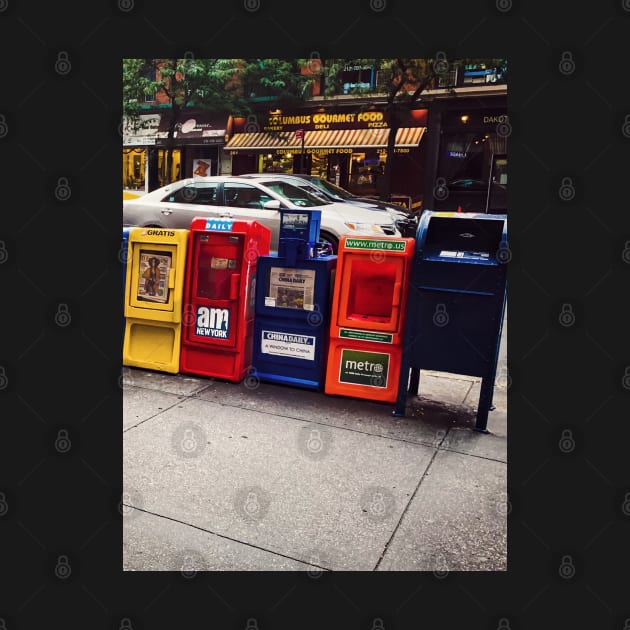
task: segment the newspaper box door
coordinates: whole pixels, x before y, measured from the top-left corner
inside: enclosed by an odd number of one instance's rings
[[[191,306],[191,311],[186,322],[186,338],[189,342],[234,347],[238,341],[241,304],[241,292],[247,279],[242,276],[244,235],[209,231],[194,233]]]
[[[131,270],[129,303],[132,307],[173,312],[174,307],[174,276],[176,257],[176,247],[172,245],[152,243],[134,243],[132,258],[127,264],[131,264]]]
[[[400,308],[402,297],[406,258],[388,256],[378,251],[356,249],[349,249],[344,252],[344,258],[341,271],[337,324],[344,327],[394,332],[398,332],[400,325]]]

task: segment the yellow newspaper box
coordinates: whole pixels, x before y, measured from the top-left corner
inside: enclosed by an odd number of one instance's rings
[[[169,229],[136,227],[129,231],[124,313],[126,318],[123,352],[123,365],[175,373],[179,371],[186,252],[189,229]]]

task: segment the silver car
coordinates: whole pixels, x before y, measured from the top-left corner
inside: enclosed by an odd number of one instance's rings
[[[309,191],[329,202],[348,203],[352,205],[370,209],[388,211],[402,236],[415,237],[418,223],[416,216],[399,205],[367,197],[362,197],[354,195],[348,191],[318,176],[299,174],[286,174],[250,173],[240,177],[261,179],[273,177],[281,178]]]
[[[123,226],[134,226],[188,229],[194,216],[233,218],[237,220],[255,220],[271,229],[271,250],[277,251],[278,245],[280,218],[280,209],[297,209],[308,208],[321,210],[320,241],[331,246],[333,252],[337,253],[338,241],[341,235],[401,236],[388,212],[357,207],[347,203],[330,202],[280,178],[241,178],[234,176],[215,176],[203,178],[190,178],[177,181],[155,190],[141,197],[123,201]]]

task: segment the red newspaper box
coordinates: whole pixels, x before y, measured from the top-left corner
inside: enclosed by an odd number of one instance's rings
[[[389,402],[396,401],[402,355],[403,334],[409,279],[415,242],[414,238],[376,237],[353,238],[345,236],[340,239],[331,315],[330,341],[326,374],[325,393]]]
[[[184,293],[184,306],[180,363],[180,372],[195,374],[238,382],[243,379],[251,365],[256,272],[258,257],[269,253],[271,230],[258,222],[196,217],[191,223],[189,238]]]

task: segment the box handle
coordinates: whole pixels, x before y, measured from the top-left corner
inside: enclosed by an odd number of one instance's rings
[[[400,305],[401,290],[402,284],[401,282],[395,282],[394,286],[393,295],[392,306],[397,307]]]
[[[240,273],[235,273],[231,275],[230,286],[230,293],[229,300],[237,300],[238,298],[240,279]]]

